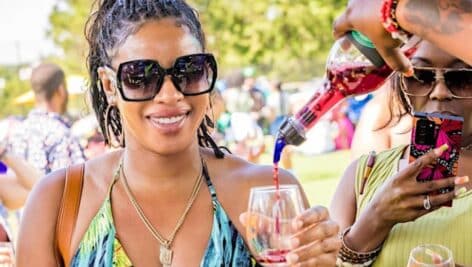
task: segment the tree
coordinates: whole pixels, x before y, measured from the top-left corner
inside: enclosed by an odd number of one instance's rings
[[[54,7],[49,17],[51,28],[47,34],[62,51],[62,55],[58,58],[52,59],[59,62],[60,64],[68,74],[86,75],[86,64],[85,66],[87,52],[86,47],[86,41],[84,31],[86,21],[90,13],[93,1],[89,0],[60,0]]]
[[[206,29],[209,48],[217,54],[218,61],[225,69],[251,65],[257,66],[260,72],[278,74],[280,78],[290,80],[305,79],[322,74],[327,54],[333,42],[331,31],[332,23],[337,15],[345,6],[347,1],[327,0],[279,0],[265,1],[243,0],[236,1],[228,0],[194,0]]]
[[[260,74],[273,74],[284,80],[308,79],[316,75],[322,74],[327,53],[333,42],[331,31],[331,25],[337,13],[345,7],[347,0],[190,0],[190,3],[197,7],[207,36],[208,50],[215,53],[222,73],[237,68],[248,66],[255,66]],[[84,35],[84,25],[90,11],[92,0],[62,0],[54,9],[50,17],[51,27],[50,35],[54,41],[63,51],[63,64],[68,72],[85,74],[85,59],[86,45]]]
[[[30,87],[29,80],[21,80],[19,76],[19,72],[20,66],[16,67],[0,67],[0,77],[5,81],[4,88],[1,89],[0,94],[0,119],[7,115],[18,114],[25,114],[31,106],[29,105],[17,105],[15,102],[16,97],[28,91]]]

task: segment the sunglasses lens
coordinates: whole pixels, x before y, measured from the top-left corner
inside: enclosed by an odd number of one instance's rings
[[[139,100],[152,98],[154,94],[158,84],[161,77],[158,66],[155,62],[151,61],[143,60],[138,60],[125,63],[121,66],[119,73],[119,78],[121,82],[122,86],[123,93],[126,98],[134,100]]]
[[[450,71],[445,73],[445,79],[447,87],[452,91],[454,95],[461,97],[472,97],[472,69],[470,70],[466,70]]]
[[[177,84],[184,95],[194,95],[204,93],[210,91],[214,82],[216,71],[216,66],[214,63],[212,56],[203,54],[201,55],[192,55],[179,58],[176,62],[174,66],[173,80]]]
[[[406,91],[411,94],[414,95],[423,95],[428,93],[433,85],[435,81],[435,73],[433,70],[429,70],[415,69],[415,75],[412,77],[406,77],[404,78],[406,83]]]

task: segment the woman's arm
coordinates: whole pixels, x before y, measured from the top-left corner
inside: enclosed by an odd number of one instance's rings
[[[55,255],[55,230],[59,207],[61,201],[65,178],[65,170],[63,169],[52,173],[42,179],[34,188],[28,200],[22,217],[20,230],[18,239],[16,259],[17,267],[24,267],[35,266],[42,267],[57,266]]]
[[[347,170],[339,185],[333,200],[332,209],[333,218],[345,228],[351,224],[351,229],[344,237],[346,245],[351,249],[360,252],[372,251],[381,245],[388,235],[392,227],[398,223],[413,221],[418,218],[441,207],[442,204],[452,200],[454,196],[454,192],[438,195],[430,195],[430,199],[433,208],[428,210],[423,208],[424,196],[442,188],[454,186],[455,177],[451,177],[443,180],[436,180],[423,183],[418,183],[415,178],[423,168],[436,160],[442,154],[444,147],[427,153],[401,171],[391,177],[387,178],[376,190],[374,195],[368,204],[355,220],[356,214],[350,210],[356,210],[354,191],[355,167],[356,163],[351,164]]]
[[[354,190],[355,182],[355,175],[358,161],[356,160],[351,163],[347,168],[340,181],[334,194],[331,202],[330,211],[333,220],[339,224],[341,230],[346,228],[353,224],[355,220],[357,210],[356,206],[355,189]]]
[[[16,175],[13,173],[9,173],[5,174],[0,174],[0,199],[3,205],[8,209],[13,210],[18,209],[23,207],[28,196],[29,190],[25,189],[23,186],[18,183]]]
[[[429,41],[442,49],[472,65],[472,54],[469,43],[470,43],[472,34],[472,0],[431,0],[427,1],[421,0],[400,0],[397,9],[397,19],[402,28]]]
[[[21,157],[15,155],[7,151],[5,155],[1,159],[5,164],[15,172],[16,178],[19,184],[19,185],[23,186],[26,190],[31,190],[36,182],[44,175],[36,168],[31,164]]]
[[[384,241],[390,230],[391,226],[386,225],[381,222],[379,217],[375,215],[375,212],[367,211],[363,212],[360,217],[356,220],[357,208],[355,192],[355,178],[358,161],[356,160],[349,165],[344,174],[336,190],[331,203],[331,214],[333,219],[340,225],[340,229],[345,229],[352,225],[352,227],[348,234],[344,237],[345,241],[349,248],[359,252],[366,251],[370,251],[378,247]]]
[[[469,64],[472,64],[472,53],[470,53],[469,44],[470,36],[472,36],[472,0],[400,0],[396,12],[397,19],[401,28],[411,33],[419,36],[431,42],[440,48],[463,60]],[[394,69],[407,73],[412,70],[412,65],[400,49],[401,41],[392,38],[391,34],[385,30],[381,23],[380,14],[383,0],[350,0],[346,10],[333,24],[335,38],[339,38],[347,32],[352,30],[356,30],[361,32],[371,39],[379,52],[388,64]]]

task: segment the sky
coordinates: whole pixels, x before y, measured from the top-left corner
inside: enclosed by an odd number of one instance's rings
[[[46,40],[46,32],[48,28],[48,16],[51,11],[53,6],[58,0],[0,0],[0,65],[9,65],[21,63],[37,61],[42,56],[52,53],[54,49],[51,41]]]

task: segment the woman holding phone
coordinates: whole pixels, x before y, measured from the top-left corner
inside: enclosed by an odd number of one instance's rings
[[[472,264],[471,244],[469,238],[472,234],[472,183],[467,176],[472,176],[472,70],[471,66],[426,41],[422,41],[411,61],[415,70],[415,77],[408,77],[398,73],[392,80],[393,93],[392,102],[402,103],[392,108],[399,108],[399,113],[406,115],[412,112],[435,112],[447,115],[456,115],[464,118],[462,137],[462,146],[457,177],[452,177],[420,183],[415,180],[421,170],[431,164],[444,152],[445,147],[438,147],[412,163],[408,164],[409,146],[404,145],[380,153],[375,156],[362,156],[348,167],[338,186],[331,205],[331,215],[341,225],[343,246],[339,254],[339,262],[358,263],[367,266],[406,266],[411,248],[423,243],[439,243],[451,249],[457,264]],[[448,193],[437,195],[433,193],[441,189],[455,186],[455,190]],[[452,208],[441,206],[454,199]]]
[[[65,263],[74,266],[250,266],[257,265],[246,246],[244,221],[238,219],[247,209],[249,192],[252,187],[272,184],[272,168],[254,165],[222,151],[210,136],[210,93],[213,89],[217,74],[217,66],[214,56],[205,50],[204,34],[196,12],[184,0],[100,0],[89,21],[86,33],[89,46],[88,65],[91,96],[95,113],[108,142],[122,147],[85,163],[83,191],[71,245],[72,260]],[[32,193],[24,213],[17,250],[17,266],[57,266],[54,230],[65,179],[65,170],[60,170],[41,180]],[[333,266],[340,243],[337,238],[338,227],[329,217],[326,208],[316,207],[302,212],[294,223],[296,241],[287,257],[291,263],[303,266]],[[281,183],[298,185],[297,180],[287,172],[281,172]]]

